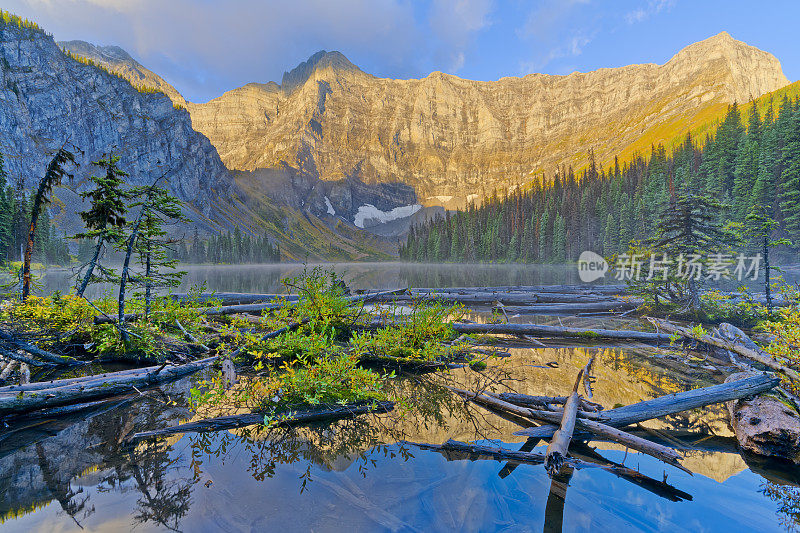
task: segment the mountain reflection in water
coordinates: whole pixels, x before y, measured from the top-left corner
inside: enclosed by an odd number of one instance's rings
[[[696,473],[693,477],[646,456],[629,452],[614,444],[599,442],[575,450],[577,454],[592,454],[636,470],[647,479],[639,481],[598,468],[578,468],[567,478],[549,479],[541,466],[481,460],[423,450],[401,441],[440,443],[452,438],[463,441],[497,439],[493,444],[518,449],[526,443],[511,434],[520,427],[513,421],[457,399],[439,385],[455,383],[466,388],[482,388],[494,380],[523,393],[562,394],[591,355],[596,355],[594,398],[609,408],[720,380],[720,375],[708,370],[693,370],[648,356],[646,349],[585,347],[533,349],[510,346],[510,357],[493,360],[487,372],[479,373],[458,369],[443,376],[433,374],[398,380],[396,385],[416,394],[416,408],[292,430],[244,429],[214,433],[183,435],[126,447],[123,437],[137,431],[173,425],[193,415],[181,406],[192,380],[187,379],[144,396],[104,402],[89,417],[27,423],[0,433],[0,512],[5,530],[117,529],[202,531],[223,530],[373,530],[478,531],[516,529],[581,531],[620,528],[627,530],[781,531],[797,526],[797,471],[741,457],[720,407],[682,414],[648,424],[648,437],[682,443],[689,448],[684,464]],[[179,406],[167,406],[167,397],[178,399]],[[535,450],[543,453],[546,443],[537,442]]]

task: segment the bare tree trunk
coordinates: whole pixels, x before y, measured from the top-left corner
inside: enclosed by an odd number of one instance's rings
[[[77,291],[77,296],[82,298],[86,289],[93,274],[93,271],[97,263],[104,241],[102,237],[98,237],[98,240],[94,254],[88,265],[86,274],[85,274],[80,286]]]
[[[23,281],[22,286],[21,299],[24,301],[30,293],[31,269],[31,263],[34,244],[36,226],[38,219],[40,204],[39,197],[37,196],[31,215],[31,220],[23,259],[22,276]]]
[[[136,223],[128,240],[126,253],[121,274],[118,298],[118,325],[122,341],[128,343],[129,335],[125,326],[125,301],[126,285],[129,273],[130,260],[136,240],[138,236],[141,220],[141,215]]]
[[[765,234],[763,241],[763,249],[765,265],[765,292],[767,308],[771,314],[773,306],[772,298],[770,290],[770,273],[769,250],[769,238]]]
[[[146,254],[145,267],[145,309],[144,314],[146,321],[149,317],[151,307],[152,279],[150,279],[151,271],[151,257],[150,244],[148,240],[148,250]]]

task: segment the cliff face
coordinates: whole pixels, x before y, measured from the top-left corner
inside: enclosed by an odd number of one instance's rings
[[[110,150],[121,157],[121,168],[130,173],[129,182],[133,184],[148,184],[166,171],[171,189],[198,211],[209,215],[212,198],[231,187],[231,176],[208,139],[193,129],[188,111],[174,108],[172,100],[160,93],[139,92],[127,81],[94,66],[81,63],[64,54],[51,37],[39,31],[19,27],[13,24],[0,25],[0,151],[5,157],[6,168],[12,178],[22,176],[29,187],[38,182],[54,150],[66,141],[84,151],[79,156],[80,167],[75,174],[79,186],[82,179],[97,169],[88,163],[97,159]]]
[[[420,80],[381,79],[362,72],[339,53],[318,53],[283,77],[282,84],[253,84],[228,92],[205,104],[188,104],[194,127],[208,136],[230,169],[249,170],[286,165],[326,181],[353,177],[367,182],[399,182],[412,186],[422,204],[458,206],[470,199],[537,179],[541,170],[552,171],[561,163],[582,165],[591,147],[598,161],[607,161],[661,124],[675,122],[680,130],[710,107],[745,101],[789,84],[776,58],[723,33],[683,49],[664,65],[646,64],[559,76],[533,74],[520,78],[503,78],[495,82],[472,81],[436,72]],[[669,141],[655,137],[651,141]]]

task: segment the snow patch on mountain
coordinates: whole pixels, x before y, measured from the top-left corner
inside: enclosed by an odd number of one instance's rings
[[[327,209],[327,213],[331,215],[336,215],[336,212],[330,200],[326,195],[324,199]]]
[[[399,219],[411,216],[422,208],[422,204],[416,204],[396,207],[389,211],[383,211],[370,204],[364,204],[358,208],[358,210],[354,217],[354,225],[362,229],[366,227]]]

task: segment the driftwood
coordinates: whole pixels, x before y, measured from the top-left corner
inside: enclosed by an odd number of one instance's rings
[[[485,392],[488,396],[493,396],[501,400],[518,405],[534,408],[541,408],[553,404],[565,404],[568,396],[534,396],[517,393],[497,393]],[[582,398],[579,409],[588,412],[595,412],[603,410],[603,406],[597,403]]]
[[[582,312],[610,312],[634,309],[639,305],[621,300],[605,300],[600,302],[584,303],[550,303],[532,304],[519,306],[515,305],[504,305],[503,308],[506,313],[515,314],[570,314]]]
[[[37,367],[51,367],[56,365],[53,363],[38,361],[23,355],[7,350],[0,348],[0,354],[3,358],[10,359]]]
[[[779,377],[763,374],[735,381],[663,396],[614,409],[605,410],[603,414],[605,418],[604,424],[614,427],[621,427],[664,416],[758,394],[774,388],[780,381]],[[515,432],[515,435],[520,435],[538,438],[551,438],[555,429],[551,426],[528,428]]]
[[[287,301],[283,302],[254,304],[245,304],[199,308],[198,312],[210,316],[235,314],[239,313],[252,314],[260,314],[268,310],[275,310],[296,305],[299,300]],[[364,302],[381,298],[386,296],[404,293],[407,289],[396,289],[345,297],[349,303]]]
[[[124,374],[110,373],[99,379],[92,378],[82,381],[63,384],[58,381],[50,382],[51,387],[37,390],[23,390],[16,393],[0,395],[0,415],[18,413],[88,401],[94,399],[127,393],[138,389],[176,380],[205,368],[217,358],[211,357],[183,365],[162,365],[140,369],[136,372],[125,372]]]
[[[670,343],[671,335],[648,332],[629,330],[588,329],[584,328],[552,326],[533,324],[488,324],[466,323],[453,323],[452,327],[456,332],[464,334],[498,334],[521,335],[533,335],[539,337],[563,337],[590,340],[617,340],[634,341],[650,343]]]
[[[560,419],[559,427],[555,432],[547,448],[545,460],[545,467],[549,475],[552,477],[558,474],[561,470],[564,463],[564,459],[567,455],[574,430],[581,397],[578,392],[579,387],[583,381],[583,375],[589,373],[595,357],[591,357],[584,368],[579,371],[573,390],[564,405],[564,411]]]
[[[185,293],[173,293],[169,295],[173,299],[182,303],[186,302],[197,301],[197,302],[218,301],[223,305],[227,305],[246,304],[271,302],[276,299],[280,298],[289,301],[297,301],[298,295],[278,294],[273,293],[269,294],[243,293],[233,292],[218,292],[216,293],[202,293],[196,296]]]
[[[393,402],[381,401],[381,402],[331,406],[290,412],[283,418],[276,416],[270,426],[275,427],[288,426],[330,420],[334,420],[363,414],[371,412],[382,413],[391,411],[394,406]],[[167,428],[137,433],[130,437],[129,441],[134,442],[148,438],[165,436],[180,433],[192,433],[227,430],[265,423],[265,413],[248,413],[239,415],[231,415],[191,422]]]
[[[751,360],[760,363],[769,368],[777,371],[796,381],[800,381],[800,375],[794,370],[780,363],[774,359],[767,353],[757,347],[755,349],[746,345],[742,342],[729,340],[712,336],[708,334],[698,335],[693,332],[688,328],[678,326],[666,320],[648,317],[648,320],[658,328],[665,331],[733,352]]]
[[[50,363],[57,365],[64,365],[68,366],[88,364],[86,362],[80,361],[72,357],[62,356],[46,351],[34,345],[16,338],[7,332],[0,330],[0,339],[1,339],[13,345],[17,348]]]
[[[664,462],[672,465],[691,474],[691,472],[678,462],[683,457],[672,448],[651,441],[597,421],[589,419],[577,418],[574,425],[584,433],[589,433],[607,440],[621,444],[629,448],[652,456]],[[559,424],[560,418],[557,413],[545,411],[532,411],[532,417],[553,424]]]
[[[480,393],[449,386],[448,388],[465,399],[470,400],[476,403],[499,411],[503,411],[519,417],[535,420],[540,420],[542,418],[535,416],[538,411],[506,401],[497,397],[501,395],[485,391]],[[578,410],[578,416],[594,419],[602,419],[604,414],[593,411],[586,411]],[[555,415],[560,419],[560,415],[558,411],[547,411]]]

